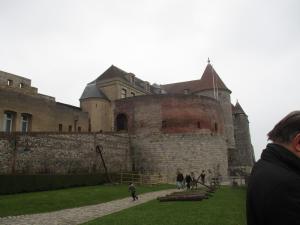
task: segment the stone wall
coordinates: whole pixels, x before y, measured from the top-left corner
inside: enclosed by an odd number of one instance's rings
[[[87,173],[104,172],[103,165],[100,156],[94,148],[98,145],[103,145],[103,156],[109,172],[128,171],[131,167],[128,136],[126,134],[120,135],[93,133],[71,134],[67,133],[63,134],[59,133],[32,133],[25,135],[15,133],[10,135],[1,132],[0,139],[0,174],[22,173],[25,174],[39,174],[43,173],[52,174],[70,174]]]
[[[223,136],[204,131],[201,133],[177,134],[154,134],[136,135],[131,137],[133,163],[136,170],[142,172],[147,172],[160,173],[163,175],[167,175],[170,181],[174,181],[177,171],[179,170],[185,174],[187,173],[194,172],[196,176],[199,176],[202,170],[211,170],[214,175],[219,174],[223,177],[227,177],[228,164],[226,143]]]

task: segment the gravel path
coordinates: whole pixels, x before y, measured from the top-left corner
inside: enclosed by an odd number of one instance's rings
[[[179,190],[173,189],[147,193],[139,195],[139,200],[133,202],[132,198],[126,197],[128,198],[121,199],[99,204],[57,211],[46,213],[35,214],[27,215],[15,216],[0,218],[0,224],[3,225],[71,225],[80,224],[105,215],[120,211],[124,209],[132,207],[149,201],[173,192],[177,191]]]

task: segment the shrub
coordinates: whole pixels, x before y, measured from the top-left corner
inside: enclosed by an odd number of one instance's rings
[[[94,174],[58,175],[40,174],[38,175],[0,175],[0,194],[9,194],[25,192],[44,191],[71,187],[82,186],[88,186],[102,184],[106,182],[106,176],[103,174]]]

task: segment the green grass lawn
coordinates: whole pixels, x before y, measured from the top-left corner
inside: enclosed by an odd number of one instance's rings
[[[83,225],[108,225],[106,224],[115,225],[152,225],[156,224],[161,225],[246,225],[245,206],[245,198],[246,192],[245,188],[240,188],[222,187],[210,199],[197,202],[163,202],[161,203],[156,200],[127,209],[86,223]]]
[[[50,191],[37,192],[27,193],[8,195],[0,195],[0,217],[25,214],[29,214],[52,211],[63,209],[95,204],[101,203],[129,196],[128,189],[128,185],[101,185],[99,186],[94,186],[74,188],[65,189]],[[174,188],[175,185],[167,185],[147,186],[138,186],[138,194],[165,189]]]

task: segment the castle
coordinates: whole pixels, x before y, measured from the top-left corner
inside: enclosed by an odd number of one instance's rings
[[[80,98],[80,107],[73,106],[58,102],[52,97],[39,94],[36,88],[32,87],[29,79],[8,73],[0,71],[0,128],[0,174],[8,174],[12,172],[33,173],[50,172],[55,173],[96,172],[102,170],[95,158],[95,146],[100,143],[108,151],[104,154],[111,172],[126,171],[150,172],[165,174],[171,177],[179,170],[185,173],[190,172],[198,172],[204,169],[212,170],[223,176],[234,175],[241,171],[249,172],[254,164],[254,154],[250,137],[248,117],[238,102],[232,106],[230,92],[209,61],[201,78],[197,80],[162,85],[152,84],[139,78],[135,74],[126,72],[113,65],[93,81],[87,84]],[[11,146],[11,133],[18,136],[14,147]]]

